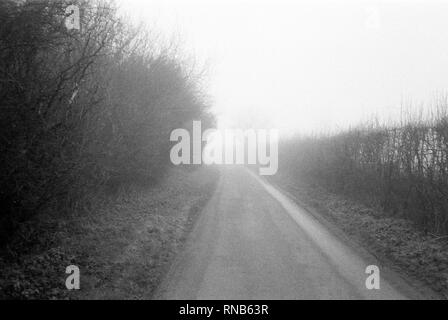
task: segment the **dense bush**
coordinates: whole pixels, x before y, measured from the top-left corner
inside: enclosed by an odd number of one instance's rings
[[[211,123],[212,119],[207,112],[206,100],[200,90],[201,74],[192,69],[179,57],[178,50],[164,48],[162,44],[151,40],[147,33],[128,24],[119,17],[113,3],[100,1],[57,1],[47,0],[23,1],[1,0],[0,5],[0,163],[2,170],[0,177],[0,233],[3,240],[19,221],[26,219],[46,206],[63,210],[72,209],[80,205],[85,195],[107,184],[116,184],[125,180],[130,181],[156,179],[169,163],[169,131],[194,119],[202,119]],[[77,4],[81,10],[81,30],[68,30],[65,26],[65,9],[70,4]]]
[[[445,99],[440,99],[435,112],[426,120],[409,119],[396,125],[382,125],[376,124],[361,126],[333,135],[319,135],[312,137],[292,139],[281,144],[279,158],[281,171],[290,173],[301,179],[309,179],[336,192],[346,194],[373,205],[380,205],[386,212],[412,220],[425,231],[440,234],[448,234],[448,118],[446,113],[448,106]]]

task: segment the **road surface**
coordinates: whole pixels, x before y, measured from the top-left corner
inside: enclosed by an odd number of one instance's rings
[[[305,210],[299,207],[280,192],[253,173],[242,167],[227,167],[222,169],[220,179],[215,193],[199,217],[182,251],[174,262],[154,295],[154,299],[402,299],[411,298],[409,291],[399,278],[392,281],[393,285],[386,280],[380,270],[380,290],[367,289],[365,283],[367,276],[365,267],[377,263],[373,257],[358,254],[352,247],[344,243],[336,237]]]

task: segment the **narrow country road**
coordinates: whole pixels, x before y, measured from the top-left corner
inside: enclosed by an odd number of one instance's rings
[[[154,295],[154,299],[402,299],[411,298],[417,293],[412,293],[400,279],[385,280],[381,272],[380,290],[368,290],[364,284],[368,275],[365,272],[367,266],[375,263],[376,259],[358,255],[350,246],[343,243],[306,211],[295,204],[276,189],[246,169],[239,167],[227,167],[222,169],[220,179],[215,194],[206,206],[197,221],[182,252],[178,256]]]

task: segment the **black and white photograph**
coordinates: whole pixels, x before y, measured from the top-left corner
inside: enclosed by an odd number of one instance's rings
[[[0,300],[142,300],[178,319],[250,317],[268,319],[305,300],[448,300],[448,1],[429,0],[0,0]]]

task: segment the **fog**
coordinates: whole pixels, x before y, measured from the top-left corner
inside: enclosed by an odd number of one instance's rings
[[[214,111],[218,117],[220,126],[242,127],[279,128],[282,134],[295,132],[306,133],[333,130],[356,124],[375,115],[385,119],[395,119],[399,116],[401,103],[411,101],[415,104],[422,102],[429,103],[435,94],[442,92],[448,87],[448,18],[448,3],[431,1],[382,2],[362,1],[345,2],[341,1],[314,2],[294,1],[224,1],[120,0],[121,11],[137,20],[141,20],[165,34],[171,34],[182,40],[185,51],[195,57],[198,65],[207,65],[209,69],[208,85]]]

